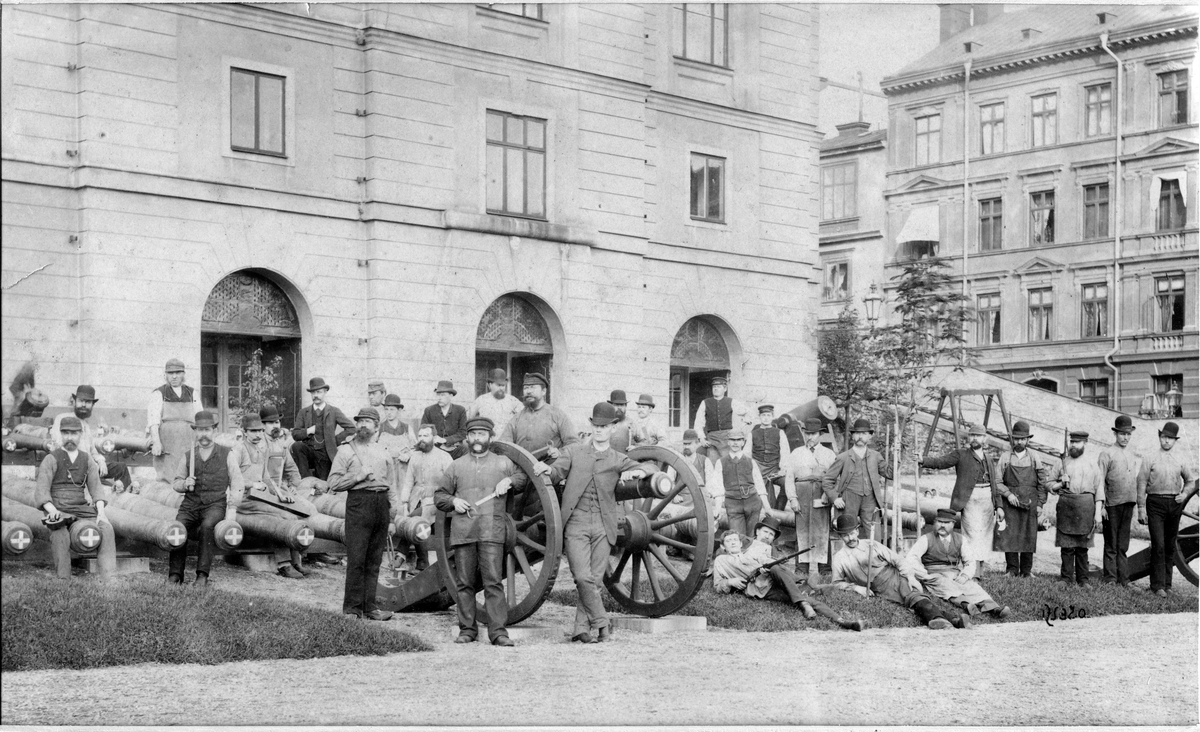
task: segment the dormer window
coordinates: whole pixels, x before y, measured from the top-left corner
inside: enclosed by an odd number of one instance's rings
[[[1026,28],[1021,31],[1023,40],[1030,40],[1036,38],[1037,35],[1040,35],[1041,31],[1033,28]]]

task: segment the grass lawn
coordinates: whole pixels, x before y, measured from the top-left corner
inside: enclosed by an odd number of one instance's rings
[[[1070,612],[1073,604],[1076,616],[1082,608],[1088,617],[1129,614],[1196,612],[1198,605],[1197,588],[1185,582],[1176,585],[1174,592],[1164,600],[1137,589],[1093,583],[1085,588],[1061,584],[1056,577],[1041,575],[1022,580],[1002,574],[987,574],[981,584],[1000,604],[1009,606],[1014,614],[1004,622],[983,614],[972,618],[976,625],[1045,619],[1048,608],[1062,608],[1059,617]],[[694,598],[679,614],[704,615],[710,627],[750,631],[841,630],[821,615],[809,622],[799,610],[779,602],[750,599],[741,594],[719,594],[707,580]],[[920,625],[915,615],[899,605],[877,598],[867,598],[842,590],[830,590],[822,598],[828,605],[848,618],[864,620],[870,628],[916,627]],[[553,590],[548,600],[565,605],[575,605],[576,593],[573,588]],[[602,593],[609,612],[625,612],[607,593]],[[947,602],[934,600],[943,607],[952,607]],[[824,575],[821,581],[827,583],[830,576]],[[1052,623],[1071,621],[1050,619]]]
[[[384,624],[361,621],[269,597],[252,598],[214,588],[202,591],[165,585],[161,574],[122,575],[105,584],[90,576],[78,576],[66,581],[57,579],[50,573],[14,562],[3,565],[2,624],[2,670],[81,669],[154,662],[213,664],[244,660],[301,659],[346,655],[374,655],[433,650],[428,644],[408,634],[386,628]]]

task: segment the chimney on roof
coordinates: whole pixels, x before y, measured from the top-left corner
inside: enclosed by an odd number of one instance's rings
[[[838,132],[839,136],[843,135],[854,134],[860,135],[865,133],[870,130],[871,123],[859,120],[852,122],[835,125]]]
[[[1032,28],[1025,28],[1021,30],[1023,40],[1029,40],[1034,38],[1042,32],[1038,29]]]
[[[964,51],[967,53],[972,53],[982,48],[982,44],[977,41],[967,41],[963,43],[964,47]]]
[[[944,42],[953,36],[968,28],[986,23],[1004,12],[1004,5],[997,3],[985,3],[981,4],[939,4],[940,17],[939,22],[939,43]]]
[[[1098,21],[1100,25],[1106,25],[1109,19],[1117,17],[1115,13],[1109,12],[1098,12],[1097,15]]]

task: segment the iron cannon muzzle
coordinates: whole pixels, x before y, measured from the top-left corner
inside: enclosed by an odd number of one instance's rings
[[[105,453],[111,453],[120,450],[125,450],[133,452],[148,452],[151,447],[149,438],[115,434],[109,434],[102,442],[100,446],[101,451]]]
[[[71,549],[78,553],[88,553],[95,552],[101,544],[102,538],[98,525],[93,519],[80,519],[72,523],[69,528]]]
[[[51,447],[50,442],[44,438],[34,436],[15,432],[11,432],[3,437],[3,448],[5,452],[13,452],[19,450],[37,450],[50,452]]]
[[[221,549],[225,551],[235,548],[242,543],[244,536],[243,530],[240,524],[236,521],[227,519],[222,519],[214,528],[214,537],[216,545]]]
[[[15,521],[2,521],[0,525],[0,542],[3,546],[4,553],[11,555],[21,555],[33,544],[33,533],[29,526],[21,522]]]
[[[664,473],[656,473],[650,476],[620,482],[615,489],[615,497],[617,501],[622,501],[640,498],[662,498],[669,494],[673,487],[673,481]]]
[[[432,528],[429,522],[419,517],[402,517],[395,522],[397,537],[411,544],[419,544],[428,540],[432,533]]]

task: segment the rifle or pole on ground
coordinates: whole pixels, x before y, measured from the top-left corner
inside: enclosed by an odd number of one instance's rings
[[[810,551],[816,547],[816,543],[806,548],[763,564],[756,571],[756,573],[762,573],[769,570],[773,567],[786,562]]]

